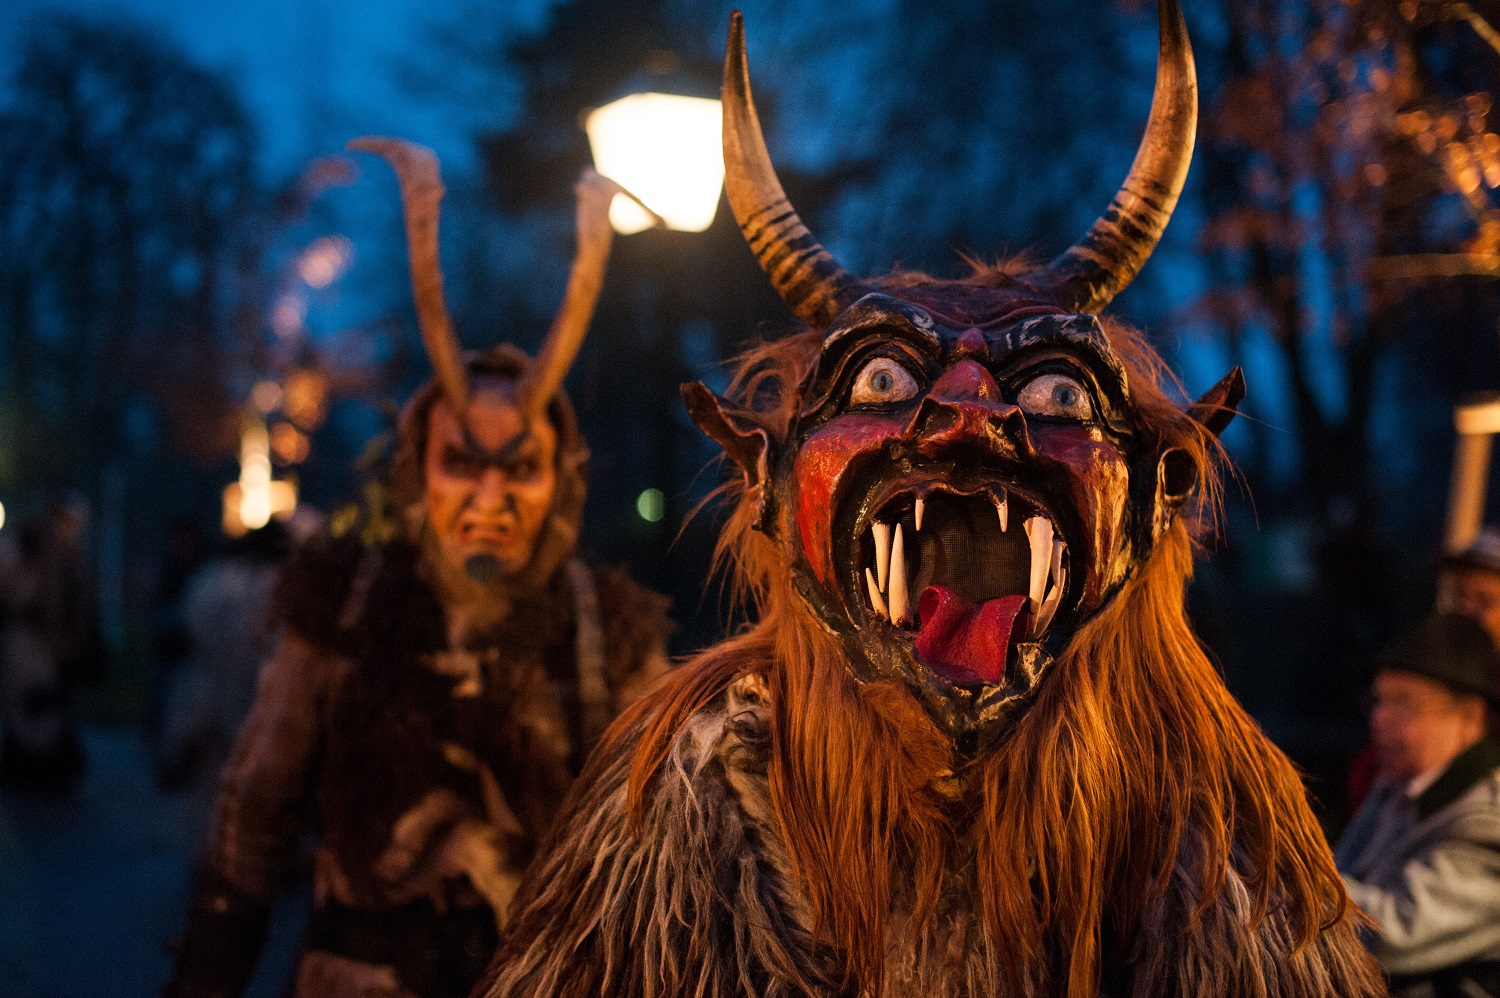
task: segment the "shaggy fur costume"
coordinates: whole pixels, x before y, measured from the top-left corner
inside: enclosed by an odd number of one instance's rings
[[[280,576],[273,613],[286,632],[281,647],[262,673],[257,699],[224,776],[192,920],[179,964],[178,994],[238,994],[254,966],[268,905],[294,860],[308,816],[320,839],[314,875],[317,896],[298,993],[330,994],[318,974],[347,986],[361,973],[385,974],[414,995],[466,995],[492,951],[504,905],[456,870],[483,850],[498,881],[512,886],[554,817],[589,748],[614,715],[665,672],[666,599],[635,584],[625,571],[564,562],[541,588],[522,599],[499,627],[456,649],[448,647],[443,610],[425,580],[417,546],[400,539],[369,545],[349,535],[316,538],[299,548]],[[431,805],[431,827],[413,827],[425,801]],[[451,829],[481,827],[480,838],[454,839]]]
[[[307,545],[289,565],[277,590],[276,612],[289,631],[337,660],[353,662],[328,702],[323,764],[319,768],[316,793],[322,840],[359,893],[377,898],[379,886],[366,883],[396,821],[435,788],[445,788],[478,804],[483,800],[478,775],[451,762],[444,745],[459,745],[492,770],[526,834],[526,854],[550,826],[586,752],[601,732],[588,730],[579,691],[573,595],[567,571],[557,571],[541,590],[530,595],[493,632],[478,636],[467,651],[477,655],[481,678],[474,696],[454,696],[457,680],[423,665],[433,656],[449,651],[441,606],[418,574],[416,548],[400,540],[370,548],[348,537]],[[665,599],[636,585],[622,568],[592,570],[603,636],[604,671],[612,709],[634,700],[645,674],[659,672],[667,624]],[[357,579],[364,592],[350,599]]]
[[[869,995],[1034,996],[1373,996],[1385,993],[1294,769],[1230,696],[1188,625],[1183,608],[1193,546],[1186,517],[1172,523],[1122,590],[1072,636],[1035,701],[999,742],[972,759],[960,756],[908,692],[895,683],[856,681],[841,643],[808,608],[778,542],[756,526],[762,514],[755,492],[734,481],[723,490],[732,511],[720,543],[733,586],[758,611],[758,625],[697,657],[619,720],[590,760],[550,838],[524,878],[484,994],[491,998],[612,995],[695,996]],[[820,336],[807,333],[759,348],[744,360],[731,396],[750,402],[774,439],[785,439],[817,359]],[[1138,405],[1169,440],[1190,447],[1212,497],[1211,451],[1156,386],[1164,370],[1137,332],[1109,322],[1112,347],[1128,363]],[[975,283],[1004,286],[1006,273],[983,269]]]

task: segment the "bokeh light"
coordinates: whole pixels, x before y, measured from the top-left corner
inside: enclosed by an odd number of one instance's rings
[[[280,385],[273,381],[267,380],[256,384],[250,393],[250,399],[255,408],[263,414],[270,414],[280,407],[283,399],[283,393]]]
[[[304,250],[297,263],[298,273],[306,284],[315,289],[326,288],[346,272],[353,258],[353,244],[347,236],[335,235],[318,238]]]
[[[648,488],[639,494],[636,505],[639,516],[648,523],[658,523],[665,516],[665,499],[664,494],[660,489]]]
[[[295,464],[306,460],[310,451],[310,443],[307,436],[289,423],[281,422],[273,426],[270,432],[270,442],[272,453],[280,464]]]
[[[287,294],[280,298],[272,311],[271,318],[272,329],[281,339],[288,339],[296,336],[301,332],[306,316],[306,303],[299,295]]]
[[[328,401],[328,380],[321,372],[305,369],[292,372],[287,378],[284,393],[284,410],[288,418],[304,431],[311,431],[320,426],[326,417]]]

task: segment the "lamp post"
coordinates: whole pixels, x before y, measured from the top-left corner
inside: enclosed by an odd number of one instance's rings
[[[630,197],[617,195],[611,205],[610,220],[616,232],[625,235],[653,228],[699,233],[709,228],[715,217],[723,183],[722,114],[719,100],[655,92],[633,93],[587,113],[584,122],[596,170],[628,190]],[[680,247],[671,247],[671,239],[659,247],[668,257],[634,278],[637,284],[649,283],[655,291],[643,297],[654,302],[659,335],[645,367],[655,374],[654,394],[665,399],[675,394],[680,372],[680,328],[686,318],[682,313]],[[676,523],[671,501],[677,451],[676,420],[667,418],[657,421],[655,478],[638,496],[634,512],[649,526]]]
[[[719,100],[649,92],[629,95],[588,113],[585,124],[597,172],[617,182],[659,217],[660,223],[629,198],[617,195],[611,205],[610,218],[615,231],[625,236],[658,225],[679,231],[700,232],[708,228],[715,215],[724,173],[721,145],[722,116]]]

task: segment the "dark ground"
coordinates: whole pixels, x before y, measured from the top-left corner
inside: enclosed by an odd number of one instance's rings
[[[182,930],[192,858],[198,848],[193,799],[184,795],[167,795],[156,790],[149,751],[138,729],[86,728],[83,733],[89,764],[81,785],[69,796],[53,800],[0,792],[0,998],[55,998],[156,995],[170,973],[169,941]],[[256,982],[247,994],[256,998],[281,996],[301,932],[300,910],[306,898],[289,898],[278,912]]]

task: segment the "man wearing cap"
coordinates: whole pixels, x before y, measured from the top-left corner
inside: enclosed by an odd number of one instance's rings
[[[564,303],[536,359],[507,344],[477,355],[461,353],[442,299],[435,230],[441,186],[431,152],[393,140],[361,140],[355,147],[387,157],[400,176],[420,325],[436,375],[402,411],[391,483],[394,511],[340,524],[296,549],[277,583],[272,613],[285,634],[260,676],[256,701],[227,765],[172,983],[170,998],[239,995],[254,971],[277,889],[297,857],[303,830],[315,831],[314,901],[293,991],[297,998],[457,998],[468,994],[493,951],[519,876],[590,749],[616,714],[665,670],[666,600],[636,585],[625,572],[584,566],[575,553],[584,500],[586,448],[560,384],[591,318],[608,253],[610,184],[593,175],[578,184],[579,247]]]
[[[1487,711],[1495,705],[1500,662],[1486,629],[1468,614],[1438,613],[1428,617],[1382,653],[1374,685],[1371,730],[1380,776],[1339,843],[1336,860],[1351,898],[1375,922],[1370,946],[1391,978],[1392,993],[1403,998],[1500,995],[1500,745],[1488,734]]]

